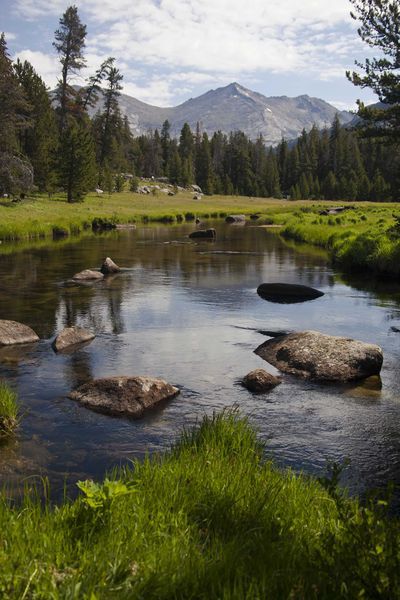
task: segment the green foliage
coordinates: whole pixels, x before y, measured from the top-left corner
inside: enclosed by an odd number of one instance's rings
[[[82,201],[87,192],[94,187],[96,178],[96,170],[95,155],[93,141],[90,130],[84,120],[70,120],[68,124],[64,129],[61,144],[59,161],[60,183],[66,191],[68,203]]]
[[[347,77],[354,85],[364,88],[369,86],[378,96],[380,101],[386,105],[385,107],[366,107],[359,101],[359,114],[364,122],[364,134],[383,137],[387,142],[398,143],[400,136],[400,76],[399,65],[400,43],[400,9],[398,0],[350,0],[354,8],[354,12],[350,16],[359,23],[358,33],[360,37],[368,46],[377,50],[379,58],[366,59],[364,64],[356,61],[356,65],[363,71],[364,75],[354,72],[347,72]]]
[[[264,449],[246,420],[233,413],[225,413],[205,419],[195,430],[187,431],[169,453],[139,462],[116,472],[102,483],[80,482],[81,497],[53,508],[26,493],[21,506],[11,506],[3,496],[0,503],[0,526],[2,534],[0,549],[0,594],[6,599],[21,598],[163,599],[322,598],[336,600],[342,598],[363,598],[371,600],[399,597],[399,521],[387,518],[385,501],[371,503],[364,507],[342,495],[336,486],[337,478],[321,483],[288,470],[279,471],[264,456]]]
[[[19,410],[17,402],[17,394],[7,386],[4,382],[0,381],[0,440],[1,440],[12,435],[17,427],[19,422]]]

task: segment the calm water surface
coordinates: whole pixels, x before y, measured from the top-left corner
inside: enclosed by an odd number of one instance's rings
[[[24,412],[17,443],[0,446],[0,482],[18,485],[41,475],[49,476],[55,494],[60,492],[66,479],[72,486],[77,479],[101,477],[110,467],[170,446],[184,426],[191,426],[204,415],[236,404],[250,417],[277,463],[316,474],[325,474],[327,462],[350,457],[351,465],[342,479],[352,492],[361,493],[391,481],[400,484],[400,335],[390,328],[400,326],[400,287],[394,284],[374,288],[370,280],[345,282],[328,266],[324,253],[308,248],[295,248],[283,242],[276,233],[261,228],[229,226],[217,222],[217,241],[194,243],[186,237],[194,226],[142,227],[21,252],[0,257],[0,318],[20,321],[33,327],[42,340],[29,348],[4,348],[0,350],[0,373],[18,392]],[[330,334],[343,335],[379,344],[383,349],[382,389],[365,386],[321,386],[287,376],[269,395],[254,396],[238,384],[238,379],[258,366],[277,372],[252,351],[266,339],[256,329],[314,329]],[[181,395],[140,422],[114,418],[91,412],[66,398],[73,387],[92,378],[124,374],[162,377],[181,388]],[[258,285],[269,280],[313,285],[326,293],[322,298],[302,304],[286,305],[268,303],[255,294]],[[49,344],[63,327],[77,324],[94,330],[97,336],[93,342],[72,355],[56,355]],[[104,256],[110,256],[126,270],[91,286],[69,285],[68,279],[79,270],[99,267]]]

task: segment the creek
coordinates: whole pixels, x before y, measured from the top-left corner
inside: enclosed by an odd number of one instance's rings
[[[169,448],[184,427],[192,426],[206,414],[235,406],[248,415],[277,464],[318,475],[325,475],[328,462],[350,458],[350,465],[343,473],[342,482],[351,492],[363,496],[368,489],[386,486],[389,481],[400,485],[400,332],[400,287],[397,283],[376,284],[365,276],[345,278],[331,268],[323,251],[285,243],[276,232],[257,227],[228,225],[218,221],[206,225],[217,229],[217,241],[187,239],[195,225],[152,226],[51,243],[45,246],[0,255],[0,318],[19,321],[32,327],[42,339],[36,346],[0,348],[0,376],[17,390],[23,413],[17,440],[0,446],[0,484],[16,487],[48,476],[53,493],[61,495],[64,485],[73,490],[78,479],[101,478],[108,470],[133,458]],[[348,385],[320,385],[283,375],[283,383],[267,395],[252,395],[238,383],[240,378],[257,367],[278,373],[252,351],[267,339],[256,330],[309,330],[351,337],[380,345],[385,353],[380,386],[367,383]],[[93,413],[67,398],[68,391],[90,379],[116,375],[149,375],[163,378],[182,389],[178,397],[141,420],[131,421]],[[309,285],[325,292],[323,297],[299,304],[276,304],[260,299],[255,290],[261,282],[279,282]],[[70,354],[54,354],[50,343],[64,326],[83,325],[96,333],[95,341]],[[98,268],[105,256],[109,256],[125,270],[96,284],[86,286],[67,283],[74,273],[86,268]]]

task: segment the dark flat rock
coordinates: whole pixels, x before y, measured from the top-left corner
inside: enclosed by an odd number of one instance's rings
[[[302,302],[315,299],[324,295],[324,293],[314,288],[298,284],[276,283],[262,283],[257,289],[258,295],[265,300],[272,302],[285,304]]]
[[[290,334],[268,340],[256,349],[255,353],[281,371],[316,381],[327,382],[331,381],[344,382],[358,380],[379,374],[382,366],[383,358],[382,350],[379,346],[347,338],[327,335],[314,331],[305,331]]]
[[[80,386],[69,394],[70,398],[77,401],[84,406],[95,411],[114,416],[124,416],[132,418],[141,418],[146,411],[154,407],[163,401],[171,399],[179,394],[179,389],[163,380],[148,377],[136,376],[129,377],[122,376],[94,380]]]
[[[196,238],[200,238],[215,239],[216,237],[216,233],[215,229],[211,228],[209,229],[201,229],[194,231],[189,234],[189,238],[195,239]]]
[[[24,344],[39,341],[39,336],[29,327],[16,321],[8,320],[0,320],[0,345]]]

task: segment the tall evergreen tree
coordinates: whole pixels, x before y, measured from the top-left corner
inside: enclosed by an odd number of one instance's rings
[[[95,150],[93,140],[89,126],[84,119],[74,119],[70,117],[65,125],[61,142],[61,159],[59,167],[60,173],[60,181],[67,193],[67,199],[69,203],[81,201],[86,193],[96,184],[96,173]]]
[[[59,127],[61,132],[64,129],[68,113],[76,113],[78,104],[76,101],[77,97],[77,92],[70,84],[71,76],[77,74],[85,66],[86,62],[83,55],[83,51],[85,46],[86,30],[86,26],[81,23],[76,6],[69,6],[60,19],[59,26],[55,33],[55,41],[52,43],[59,55],[62,69],[60,78],[57,86],[56,93],[59,104]]]
[[[363,71],[364,75],[354,72],[347,72],[347,77],[355,85],[362,88],[371,88],[377,95],[380,101],[387,106],[383,109],[379,107],[366,107],[359,101],[359,113],[367,127],[366,133],[370,135],[378,135],[384,137],[386,141],[398,142],[400,138],[400,9],[399,0],[350,0],[354,8],[351,17],[359,22],[358,34],[362,41],[379,52],[380,58],[366,59],[364,63],[356,61],[356,65]]]
[[[18,81],[29,103],[29,107],[26,118],[31,120],[31,126],[20,132],[20,146],[22,153],[28,157],[33,167],[35,182],[40,191],[52,191],[56,183],[56,166],[54,158],[58,145],[58,133],[54,110],[53,110],[46,85],[28,61],[21,62],[18,60],[14,67]]]

